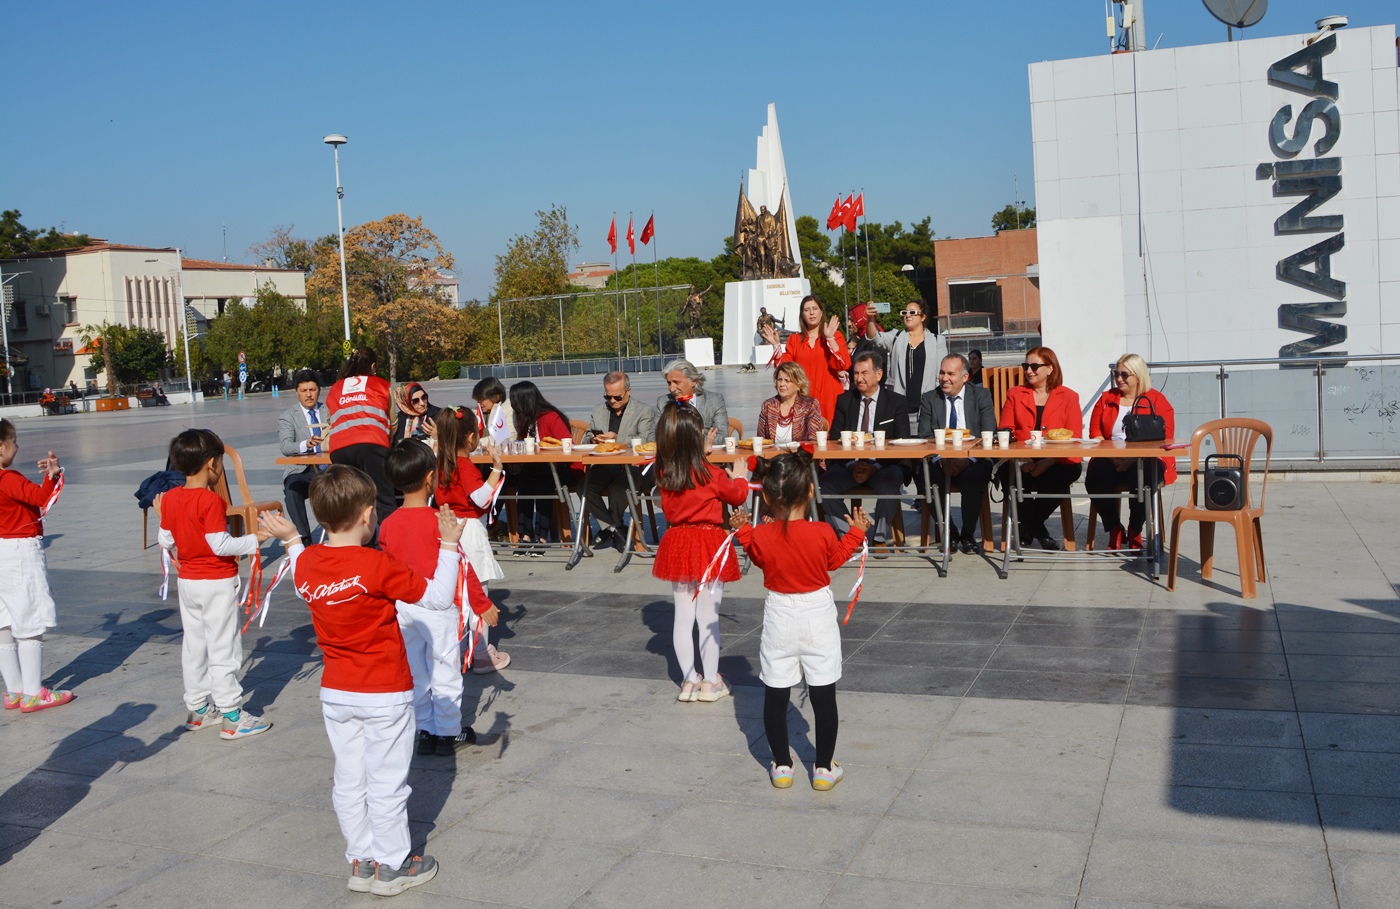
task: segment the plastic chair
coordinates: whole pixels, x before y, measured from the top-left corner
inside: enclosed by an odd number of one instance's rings
[[[1184,521],[1200,521],[1201,577],[1209,580],[1213,571],[1214,539],[1215,524],[1225,522],[1233,525],[1236,535],[1242,598],[1255,598],[1257,581],[1266,581],[1266,574],[1261,519],[1264,511],[1268,472],[1271,464],[1272,427],[1263,421],[1246,418],[1229,418],[1207,422],[1198,427],[1192,435],[1190,447],[1191,472],[1189,504],[1175,508],[1172,515],[1167,590],[1174,590],[1177,573],[1180,527]],[[1200,445],[1208,437],[1212,438],[1216,455],[1237,455],[1243,460],[1243,507],[1235,510],[1213,510],[1198,506],[1198,483],[1203,464]],[[1249,482],[1254,452],[1261,437],[1266,442],[1266,459],[1257,508],[1253,503]]]
[[[999,367],[983,367],[983,384],[992,394],[995,414],[1000,415],[1011,387],[1015,387],[1024,383],[1024,370],[1020,365]]]
[[[589,421],[573,419],[569,421],[573,444],[581,444],[584,436],[590,425]]]
[[[743,423],[739,420],[732,417],[728,419],[728,436],[734,436],[740,439],[744,439],[744,434]]]
[[[227,504],[227,516],[231,534],[238,535],[256,532],[258,513],[262,511],[277,511],[280,515],[283,511],[283,503],[279,501],[253,501],[245,476],[242,459],[236,448],[225,443],[225,458],[232,464],[242,503],[235,505],[232,501],[228,479],[227,470],[221,472],[219,481],[214,490]]]

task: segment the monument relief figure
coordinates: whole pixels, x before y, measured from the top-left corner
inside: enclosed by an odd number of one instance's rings
[[[746,196],[741,182],[734,234],[734,248],[741,258],[741,277],[744,281],[794,277],[800,274],[786,229],[786,198],[782,197],[776,214],[770,212],[766,205],[756,212]]]

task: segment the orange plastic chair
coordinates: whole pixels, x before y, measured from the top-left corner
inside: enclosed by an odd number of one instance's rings
[[[225,458],[232,463],[235,479],[239,490],[241,503],[235,505],[232,500],[227,470],[221,473],[219,482],[214,490],[226,503],[230,534],[241,535],[256,532],[258,525],[257,514],[262,511],[275,511],[283,514],[283,503],[279,501],[253,501],[244,472],[243,463],[237,449],[225,443]]]
[[[1217,523],[1230,523],[1236,534],[1242,598],[1255,598],[1257,581],[1266,581],[1266,574],[1261,520],[1264,511],[1268,472],[1271,463],[1272,427],[1263,421],[1246,418],[1229,418],[1208,422],[1198,427],[1192,435],[1190,449],[1191,471],[1189,504],[1175,508],[1172,515],[1167,590],[1174,591],[1178,564],[1180,526],[1185,521],[1200,521],[1201,576],[1204,580],[1212,577],[1215,528]],[[1243,459],[1244,506],[1236,510],[1211,510],[1197,505],[1199,479],[1203,464],[1201,445],[1207,437],[1211,438],[1217,455],[1233,454]],[[1254,453],[1261,437],[1266,441],[1266,459],[1257,507],[1253,504],[1249,481]]]
[[[743,439],[744,437],[743,423],[739,420],[731,417],[728,421],[728,435]]]

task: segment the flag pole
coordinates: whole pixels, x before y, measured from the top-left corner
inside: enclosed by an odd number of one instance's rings
[[[635,237],[633,225],[633,212],[629,211],[629,251],[631,256],[634,282],[634,292],[637,292],[636,311],[638,334],[638,352],[639,364],[642,353],[641,300],[639,292],[635,251]]]
[[[859,303],[860,268],[859,257],[860,253],[859,246],[859,237],[853,237],[853,243],[855,266],[855,294],[857,298],[857,303]]]
[[[618,262],[616,248],[616,236],[615,232],[616,210],[613,214],[610,244],[614,261],[614,272],[613,281],[615,289],[615,297],[614,304],[618,359],[622,357],[622,327],[623,322],[618,320],[618,300],[620,293],[620,282],[618,278]],[[625,313],[623,319],[625,320]]]
[[[838,246],[842,261],[843,295],[843,302],[847,324],[849,324],[850,305],[849,300],[849,286],[847,262],[844,239],[845,232],[843,225],[838,225],[836,229],[838,236]]]
[[[860,192],[860,197],[862,200],[862,217],[865,218],[865,238],[867,265],[867,280],[870,296],[869,300],[873,301],[873,276],[872,271],[873,267],[871,263],[869,241],[869,227],[868,216],[864,214],[863,193],[863,186]]]
[[[661,311],[662,305],[659,281],[659,262],[654,230],[654,210],[652,210],[648,223],[653,225],[653,231],[650,241],[653,250],[654,260],[654,284],[656,292],[658,336],[658,360],[664,359],[664,354]]]

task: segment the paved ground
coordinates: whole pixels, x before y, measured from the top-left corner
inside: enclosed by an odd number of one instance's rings
[[[1023,567],[1003,582],[980,557],[959,556],[943,581],[930,568],[877,562],[844,639],[839,756],[849,777],[831,794],[810,791],[810,709],[793,706],[794,741],[807,766],[790,792],[768,787],[756,668],[762,589],[756,575],[731,586],[723,605],[723,669],[737,695],[714,705],[677,705],[667,598],[642,561],[615,575],[611,559],[592,558],[567,574],[558,563],[509,559],[496,590],[514,665],[499,677],[467,677],[467,703],[485,743],[452,759],[415,758],[411,810],[416,836],[444,865],[437,881],[399,898],[401,906],[624,907],[657,905],[1047,907],[1392,907],[1400,880],[1400,614],[1395,485],[1352,482],[1273,483],[1265,529],[1270,578],[1255,601],[1241,601],[1227,532],[1213,582],[1199,579],[1194,532],[1187,530],[1182,580],[1175,594],[1115,563]],[[0,714],[0,905],[65,907],[362,905],[377,899],[344,890],[343,847],[329,803],[330,754],[316,702],[320,662],[303,605],[279,592],[266,627],[248,633],[250,706],[276,721],[269,734],[237,745],[180,731],[179,624],[174,602],[159,602],[157,550],[141,551],[134,486],[163,463],[163,443],[182,425],[210,425],[241,449],[260,496],[280,495],[272,427],[284,401],[261,400],[20,422],[23,462],[51,446],[69,465],[69,485],[49,526],[51,576],[61,614],[44,659],[50,683],[78,691],[74,705],[36,715]],[[768,383],[726,371],[712,379],[750,423]],[[575,379],[540,382],[569,413],[583,416],[599,391]],[[438,403],[467,401],[463,382],[433,386]],[[638,392],[656,393],[660,382],[637,380]]]

